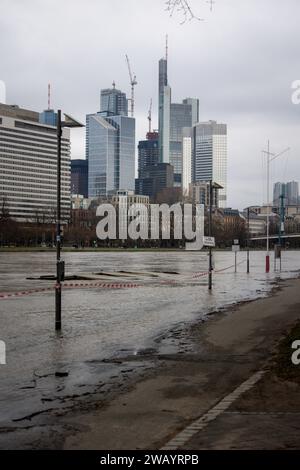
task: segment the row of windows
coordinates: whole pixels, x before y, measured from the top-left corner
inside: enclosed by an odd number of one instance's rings
[[[35,144],[31,144],[28,147],[22,146],[11,145],[6,143],[3,144],[1,140],[0,145],[1,151],[8,153],[13,153],[25,155],[30,155],[27,153],[21,152],[18,150],[25,150],[28,152],[40,154],[53,155],[55,155],[57,159],[57,152],[53,149],[54,151],[50,150],[48,146],[49,150],[39,149],[40,146]],[[64,151],[62,151],[62,155],[68,155],[68,152]],[[7,150],[5,149],[14,149],[13,151]],[[46,148],[48,147],[46,146],[42,146]]]
[[[48,156],[50,157],[45,158],[43,155],[44,159],[45,160],[39,159],[35,158],[37,157],[32,158],[26,154],[25,153],[26,158],[25,159],[23,155],[17,154],[13,156],[11,155],[7,155],[3,154],[0,149],[0,161],[6,157],[8,160],[5,161],[14,163],[18,161],[19,160],[27,162],[35,162],[37,167],[43,163],[47,163],[45,164],[56,166],[57,164],[56,158]],[[61,161],[62,166],[64,165],[70,167],[71,163],[70,164],[70,160],[67,156],[66,158],[63,157]],[[4,152],[8,154],[8,151]]]
[[[40,129],[40,133],[36,133],[25,131],[24,131],[17,129],[12,129],[5,127],[1,127],[0,130],[4,129],[6,132],[10,132],[19,134],[27,136],[30,135],[30,136],[43,137],[49,139],[56,140],[57,138],[57,136],[47,135],[42,135],[42,132],[44,132],[44,128],[42,127],[38,128]],[[69,142],[69,139],[63,138],[62,137],[62,141]]]
[[[39,182],[34,182],[34,186],[33,184],[29,189],[28,185],[29,186],[27,181],[23,179],[19,181],[17,179],[13,179],[13,181],[2,181],[1,183],[2,187],[8,187],[9,190],[12,186],[16,192],[22,190],[19,188],[25,188],[28,193],[38,192],[41,190],[47,191],[51,190],[52,191],[56,191],[56,185],[54,184],[50,185],[44,184],[39,184]],[[67,183],[64,186],[62,183],[62,188],[66,187],[66,188],[70,189],[70,185],[71,184]]]
[[[27,173],[21,174],[17,172],[13,172],[7,171],[6,170],[0,172],[3,174],[3,178],[0,181],[2,180],[4,181],[8,180],[19,181],[24,181],[36,183],[37,182],[45,182],[49,183],[56,184],[56,177],[50,178],[47,176],[39,175],[35,175],[35,178],[32,177],[33,175]],[[61,179],[62,183],[66,182],[66,184],[70,184],[70,178],[62,176]],[[15,176],[10,176],[13,175]]]
[[[2,140],[2,136],[11,138],[11,141],[18,142],[19,142],[20,139],[23,143],[23,141],[28,141],[40,143],[47,143],[45,144],[56,146],[57,142],[55,138],[55,140],[48,140],[41,138],[38,139],[33,137],[29,137],[26,135],[20,135],[19,131],[15,131],[13,132],[15,133],[11,134],[7,131],[12,131],[11,129],[1,128],[0,126],[0,137]],[[70,141],[67,139],[62,139],[62,147],[70,148]],[[47,137],[48,139],[48,136],[40,136],[43,137]],[[15,139],[19,139],[19,140],[13,140]],[[5,129],[5,132],[2,130]]]
[[[55,175],[57,175],[56,169],[52,167],[48,167],[47,165],[39,166],[41,165],[35,165],[31,164],[30,166],[27,164],[21,162],[17,162],[17,164],[9,165],[11,164],[1,164],[1,168],[6,169],[8,170],[4,172],[7,174],[15,174],[16,170],[17,171],[23,172],[19,174],[29,174],[34,173],[57,176]],[[63,166],[62,169],[61,174],[70,177],[70,172],[68,168],[66,170]],[[9,162],[4,162],[7,163]],[[21,168],[24,167],[26,168]]]
[[[8,207],[13,206],[18,207],[18,204],[28,204],[30,205],[34,203],[49,203],[49,201],[53,201],[53,205],[55,203],[56,205],[56,198],[54,197],[49,197],[47,198],[43,197],[39,198],[35,197],[29,195],[24,197],[30,197],[30,199],[25,199],[20,194],[17,199],[13,194],[5,192],[5,195],[9,198],[8,203]],[[71,204],[70,203],[70,198],[66,197],[62,197],[61,202],[62,206]],[[9,199],[12,198],[12,200]]]
[[[52,142],[46,143],[48,142],[44,141],[33,140],[30,138],[27,139],[29,142],[25,141],[26,139],[22,138],[21,140],[17,140],[11,136],[13,138],[3,138],[3,133],[0,133],[0,143],[4,142],[8,143],[12,143],[18,145],[26,145],[26,147],[19,147],[17,148],[27,149],[27,146],[32,147],[43,148],[51,150],[53,150],[57,153],[57,144],[56,142]],[[66,144],[62,144],[62,149],[67,152],[68,152],[70,146]],[[43,142],[47,144],[49,145],[43,145]]]

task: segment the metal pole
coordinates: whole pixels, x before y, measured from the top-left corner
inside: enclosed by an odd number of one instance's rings
[[[209,187],[209,235],[211,238],[212,234],[212,211],[213,189],[212,180],[210,180]],[[209,290],[212,290],[212,247],[209,247]]]
[[[270,194],[270,141],[268,140],[267,161],[267,244],[266,265],[266,273],[269,273],[270,269],[270,263],[269,244],[269,224],[270,216],[269,212]]]
[[[57,331],[61,330],[61,275],[60,271],[61,245],[61,139],[62,131],[61,114],[61,110],[58,110],[57,115],[57,218],[56,241],[56,267],[57,271],[56,276],[55,301],[55,328]]]
[[[247,228],[248,226],[247,235],[247,273],[250,273],[250,239],[250,210],[248,207],[247,214]]]
[[[235,273],[237,273],[237,252],[235,252]]]

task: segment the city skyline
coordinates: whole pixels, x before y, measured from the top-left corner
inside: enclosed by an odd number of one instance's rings
[[[192,22],[180,27],[178,18],[169,18],[162,1],[154,0],[150,11],[145,15],[144,8],[135,0],[128,0],[125,7],[121,1],[102,2],[101,8],[94,1],[88,11],[75,0],[69,12],[70,20],[61,29],[62,21],[54,22],[51,31],[52,43],[48,38],[49,32],[45,31],[42,13],[34,8],[36,2],[28,0],[26,7],[19,1],[17,11],[12,4],[4,0],[6,15],[0,19],[1,29],[0,37],[7,49],[0,78],[5,81],[7,89],[7,103],[42,110],[47,108],[47,83],[52,83],[51,107],[72,113],[84,121],[84,115],[98,108],[100,89],[110,87],[112,82],[129,95],[130,88],[125,53],[129,55],[139,83],[136,89],[137,142],[143,138],[147,127],[147,114],[151,96],[153,100],[153,127],[157,128],[157,62],[164,52],[165,33],[169,34],[169,79],[172,84],[174,102],[180,102],[184,96],[198,96],[200,104],[200,121],[215,120],[228,123],[228,206],[241,208],[266,202],[261,152],[270,137],[273,153],[287,146],[292,148],[287,166],[287,157],[273,164],[272,182],[279,181],[283,172],[285,180],[299,180],[297,129],[300,108],[291,103],[291,83],[299,77],[297,66],[297,48],[295,37],[299,36],[296,17],[300,5],[295,1],[289,0],[289,9],[294,8],[295,14],[288,16],[286,4],[274,5],[270,0],[263,3],[253,0],[244,8],[233,1],[218,2],[211,14],[208,10],[204,22]],[[121,37],[109,31],[109,24],[116,6],[123,22],[130,26]],[[84,158],[84,130],[72,136],[72,159]],[[48,23],[55,14],[55,2],[45,1],[44,13]],[[24,19],[14,37],[10,36],[9,26],[20,17]],[[150,40],[145,27],[155,21],[155,31]],[[71,3],[67,0],[60,6],[63,17]],[[72,47],[66,46],[62,40],[72,36]],[[102,23],[100,28],[96,13],[109,20]],[[16,62],[22,70],[22,84],[19,74],[15,74]],[[55,30],[61,31],[60,43],[55,37]],[[50,44],[41,54],[44,41]],[[82,33],[78,37],[73,34],[78,29]],[[275,20],[270,21],[270,11]],[[218,31],[222,23],[222,34]]]

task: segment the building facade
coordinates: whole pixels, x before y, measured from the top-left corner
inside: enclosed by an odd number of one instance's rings
[[[109,191],[126,190],[134,190],[135,184],[135,119],[124,115],[108,116],[104,117],[99,113],[87,115],[86,124],[86,159],[88,162],[88,193],[89,197],[97,197],[107,195]]]
[[[71,194],[81,195],[85,198],[89,197],[88,196],[88,164],[87,160],[79,159],[71,160]]]
[[[173,166],[169,164],[165,163],[160,163],[144,167],[142,174],[140,178],[136,179],[136,184],[135,188],[136,194],[148,196],[153,202],[156,198],[157,194],[165,189],[172,188],[174,183],[174,173]]]
[[[199,181],[201,182],[191,183],[189,193],[191,199],[194,204],[202,204],[207,207],[211,206],[210,205],[210,181]],[[212,205],[213,209],[219,208],[219,189],[213,185],[212,192]]]
[[[159,163],[159,134],[154,132],[147,134],[147,140],[139,141],[138,148],[138,177],[142,179],[144,169],[149,166],[156,165]]]
[[[299,204],[299,185],[297,181],[286,182],[288,183],[278,182],[274,184],[273,195],[273,205],[276,207],[280,207],[281,203],[281,198],[283,195],[283,201],[285,206],[291,206]]]
[[[174,182],[175,186],[181,186],[182,178],[183,156],[182,142],[183,134],[183,128],[188,127],[192,127],[192,105],[188,104],[180,103],[171,103],[170,112],[170,162],[174,168]]]
[[[56,215],[57,181],[57,131],[56,127],[39,123],[40,117],[39,113],[13,106],[0,105],[0,199],[5,202],[10,216],[19,221],[26,221],[31,222],[39,219],[55,221]],[[70,130],[63,127],[62,136],[61,184],[61,205],[62,221],[68,221],[70,214]]]
[[[164,58],[159,61],[159,104],[159,147],[160,163],[169,163],[170,161],[169,151],[170,143],[170,116],[171,94],[171,89],[168,83],[168,63],[166,58]]]
[[[100,113],[104,113],[105,116],[112,116],[119,115],[128,116],[128,101],[125,93],[113,87],[109,89],[102,89],[100,93]]]
[[[192,144],[192,182],[205,181],[212,181],[222,186],[223,189],[219,189],[219,204],[221,208],[225,208],[227,205],[227,128],[226,124],[219,124],[215,121],[207,121],[209,122],[198,123],[193,127]]]

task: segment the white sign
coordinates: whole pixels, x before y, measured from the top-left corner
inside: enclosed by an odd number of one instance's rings
[[[238,245],[233,245],[232,248],[232,252],[235,252],[236,253],[240,251],[240,246]]]
[[[203,240],[204,246],[209,247],[215,247],[215,237],[203,237]]]
[[[239,240],[237,239],[234,240],[234,245],[239,245]]]

